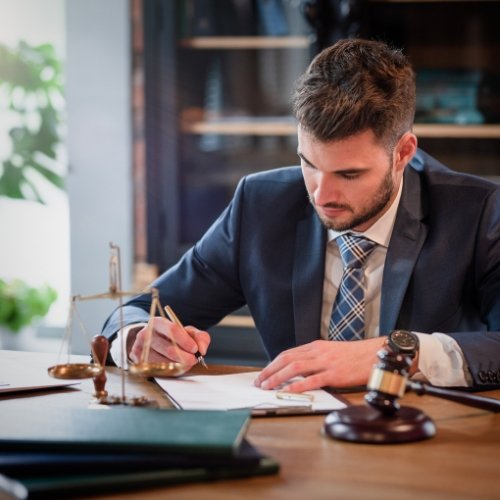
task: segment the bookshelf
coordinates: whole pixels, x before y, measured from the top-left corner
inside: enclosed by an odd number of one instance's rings
[[[412,62],[417,74],[417,115],[414,129],[422,148],[452,168],[484,176],[498,177],[500,173],[500,58],[500,32],[497,28],[497,21],[500,17],[500,2],[496,0],[369,0],[367,4],[368,35],[390,42],[404,49]],[[426,100],[434,106],[432,110],[426,109]]]
[[[144,153],[145,159],[144,200],[147,223],[147,260],[161,269],[170,265],[197,240],[228,202],[239,179],[252,172],[296,163],[296,124],[290,115],[289,102],[293,82],[304,70],[314,54],[314,36],[295,0],[282,0],[283,18],[278,24],[265,23],[254,2],[171,0],[133,1],[142,5],[144,42],[143,46],[145,103]],[[464,85],[462,72],[477,80],[466,92],[476,93],[473,112],[459,117],[452,114],[418,115],[414,129],[422,148],[454,169],[497,178],[500,174],[500,33],[496,25],[500,15],[500,0],[365,0],[360,35],[384,40],[404,49],[414,64],[418,77],[436,71],[453,77],[458,70],[458,88]],[[483,83],[487,74],[492,83],[488,89]],[[246,8],[244,15],[236,9]]]

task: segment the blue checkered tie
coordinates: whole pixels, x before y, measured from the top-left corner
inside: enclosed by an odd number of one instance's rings
[[[359,340],[364,338],[365,323],[364,318],[365,308],[364,285],[364,275],[363,266],[368,256],[374,248],[376,244],[372,241],[365,238],[348,234],[343,234],[336,239],[344,266],[344,271],[338,292],[333,306],[328,333],[328,339],[333,340]]]

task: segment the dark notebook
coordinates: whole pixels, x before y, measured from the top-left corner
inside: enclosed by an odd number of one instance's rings
[[[126,407],[107,410],[39,408],[35,411],[21,413],[14,409],[6,408],[1,411],[0,440],[0,450],[48,451],[95,452],[118,452],[122,450],[129,452],[166,453],[175,452],[231,456],[238,448],[246,432],[250,418],[250,411],[182,411]]]
[[[263,455],[245,439],[232,456],[213,455],[207,454],[157,453],[151,454],[140,452],[105,453],[47,452],[0,452],[0,472],[22,484],[26,489],[30,498],[52,498],[58,496],[78,496],[115,491],[137,489],[178,483],[215,480],[273,474],[279,472],[279,465],[272,459]]]

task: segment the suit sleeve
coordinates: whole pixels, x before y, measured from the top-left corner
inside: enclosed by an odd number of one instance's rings
[[[476,258],[474,262],[479,311],[482,322],[486,325],[486,331],[476,332],[462,332],[448,334],[456,340],[462,350],[475,386],[480,389],[500,386],[500,189],[495,189],[488,197],[476,235]]]
[[[205,329],[215,324],[228,314],[244,305],[245,301],[240,285],[239,274],[240,223],[244,194],[245,178],[238,186],[233,200],[196,245],[184,254],[178,263],[167,270],[150,285],[158,289],[162,306],[169,305],[174,309],[182,322],[187,325],[193,325],[201,329]],[[148,322],[151,300],[151,294],[143,294],[133,298],[124,305],[121,312],[117,308],[104,324],[103,334],[113,341],[120,327],[135,323]]]

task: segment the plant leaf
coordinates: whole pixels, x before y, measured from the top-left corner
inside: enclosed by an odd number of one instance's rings
[[[7,107],[18,114],[20,118],[19,124],[8,131],[12,142],[12,156],[3,161],[3,172],[0,176],[0,195],[20,199],[29,199],[43,203],[36,181],[28,178],[26,169],[33,168],[52,184],[59,188],[64,189],[64,178],[60,173],[49,166],[40,164],[42,154],[53,161],[57,161],[57,146],[61,143],[60,129],[61,119],[59,110],[53,105],[55,95],[62,98],[62,77],[61,64],[52,45],[44,44],[34,47],[21,40],[16,48],[12,49],[0,43],[0,84],[10,99]],[[40,125],[36,131],[28,127],[29,117],[35,112],[39,113]],[[29,109],[27,101],[17,98],[14,102],[13,97],[15,89],[22,89],[26,98],[31,97]],[[33,111],[33,103],[37,104]]]

